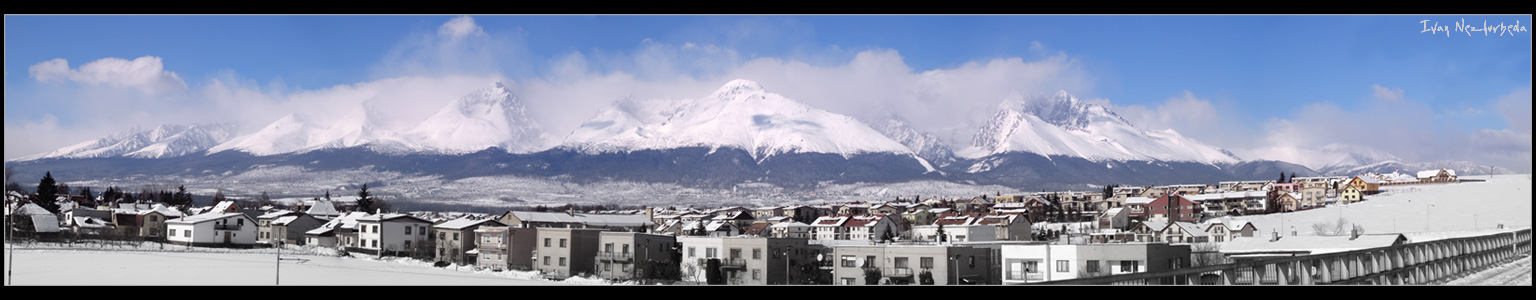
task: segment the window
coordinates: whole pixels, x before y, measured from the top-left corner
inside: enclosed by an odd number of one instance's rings
[[[550,265],[549,260],[550,262],[550,257],[548,256],[543,256],[542,264],[547,266]]]
[[[155,222],[158,221],[158,216],[153,216],[152,214],[149,218],[149,219],[151,222]]]
[[[865,257],[864,263],[863,267],[870,268],[876,267],[876,256],[870,255]]]
[[[191,237],[191,230],[184,230],[184,237]]]
[[[453,240],[458,242],[460,233],[456,232],[454,233],[453,234]]]
[[[968,259],[968,267],[974,268],[975,266],[975,258],[974,256],[970,256]]]
[[[933,267],[933,263],[934,261],[932,257],[921,257],[920,260],[920,267],[926,269],[932,269]]]
[[[758,248],[754,248],[752,258],[755,259],[761,259],[761,254],[762,250]]]
[[[855,257],[851,255],[844,255],[840,257],[842,267],[857,267],[857,262]]]
[[[1039,273],[1038,266],[1039,261],[1030,260],[1032,261],[1030,261],[1025,261],[1023,267],[1026,273]]]
[[[1138,272],[1138,267],[1139,261],[1121,261],[1121,272]]]
[[[409,250],[411,247],[411,242],[410,240],[406,240],[403,245],[405,249]]]
[[[237,219],[237,225],[239,226],[243,226],[243,220],[245,219]]]
[[[378,240],[371,240],[371,247],[377,248],[378,246]]]
[[[604,246],[604,252],[607,253],[613,253],[614,247],[613,243],[606,243]]]
[[[843,277],[845,278],[840,278],[841,280],[841,284],[844,285],[854,285],[855,279],[853,278]]]
[[[170,229],[169,231],[169,235],[171,236],[175,236],[176,234],[176,229]]]
[[[731,249],[730,250],[730,254],[729,258],[736,259],[738,259],[742,257],[742,250],[738,248],[733,248]]]
[[[1092,273],[1100,272],[1099,271],[1099,261],[1095,260],[1090,260],[1086,262],[1086,271]]]
[[[409,226],[405,226],[407,227],[404,227],[404,234],[409,235],[411,234],[411,229],[413,228]]]
[[[897,268],[909,268],[908,263],[908,258],[906,257],[898,257],[894,259],[894,267]]]
[[[560,239],[560,247],[562,248],[566,248],[567,246],[567,239],[562,239],[564,238]]]
[[[687,253],[688,251],[688,257],[692,258],[695,257],[696,257],[695,253],[695,247],[689,247]]]
[[[544,241],[544,247],[551,247],[551,238],[545,238]]]
[[[752,272],[752,279],[756,280],[760,280],[761,278],[761,270],[759,269],[753,269]]]
[[[444,232],[439,232],[439,240],[446,240],[446,233]],[[548,243],[548,239],[546,239],[546,246],[548,246],[547,243]]]
[[[716,258],[717,254],[717,249],[712,247],[708,247],[710,248],[706,248],[706,258]]]
[[[630,245],[628,244],[623,244],[622,247],[622,251],[624,251],[620,253],[628,254],[630,251]]]
[[[559,266],[566,266],[567,257],[560,257],[559,260]]]
[[[1065,260],[1057,260],[1057,272],[1069,272],[1069,261]]]

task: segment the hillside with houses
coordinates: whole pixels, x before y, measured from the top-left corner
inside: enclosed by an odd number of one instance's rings
[[[1245,216],[1280,215],[1364,202],[1392,187],[1421,187],[1482,181],[1457,177],[1454,170],[1439,169],[1407,174],[1365,174],[1349,177],[1281,177],[1274,181],[1244,181],[1156,186],[1107,186],[1101,191],[1046,191],[1034,193],[964,196],[922,195],[898,196],[883,202],[851,202],[758,207],[639,207],[617,210],[594,207],[514,207],[498,214],[429,211],[397,212],[368,196],[366,187],[352,200],[332,200],[329,194],[290,205],[221,199],[210,206],[191,206],[182,188],[165,202],[113,192],[97,196],[57,194],[52,202],[37,200],[58,188],[39,185],[38,192],[7,191],[8,240],[47,241],[113,240],[215,248],[267,248],[285,246],[332,249],[341,256],[396,257],[496,271],[533,271],[548,279],[585,278],[667,284],[774,285],[1012,285],[1175,270],[1288,255],[1305,255],[1409,244],[1411,236],[1398,233],[1365,233],[1359,226],[1315,226],[1308,236],[1240,218]]]

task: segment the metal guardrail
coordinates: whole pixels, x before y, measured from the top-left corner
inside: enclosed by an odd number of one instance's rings
[[[1278,258],[1181,269],[1170,271],[1124,274],[1099,277],[1031,283],[1036,284],[1085,285],[1234,285],[1257,284],[1292,285],[1350,284],[1373,284],[1410,285],[1434,283],[1464,272],[1469,272],[1517,258],[1531,251],[1531,228],[1478,236],[1455,238],[1343,252]]]

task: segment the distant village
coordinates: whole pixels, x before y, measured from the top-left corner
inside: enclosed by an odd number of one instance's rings
[[[1407,174],[1366,174],[1350,177],[1288,177],[1283,174],[1276,180],[1154,186],[1105,186],[1101,191],[1058,191],[1009,195],[997,194],[951,198],[940,195],[903,195],[884,202],[857,202],[763,207],[655,208],[609,211],[579,211],[569,204],[561,211],[508,210],[499,214],[439,212],[392,212],[371,202],[364,189],[359,201],[329,200],[329,194],[289,206],[224,200],[202,208],[143,199],[130,200],[107,193],[97,196],[58,194],[51,204],[39,205],[39,193],[7,192],[8,238],[42,241],[110,240],[158,242],[177,246],[246,248],[303,247],[334,249],[337,255],[410,257],[445,265],[456,264],[497,271],[535,271],[552,280],[578,276],[666,284],[774,285],[1005,285],[1179,269],[1269,256],[1307,254],[1306,244],[1320,241],[1339,247],[1383,247],[1405,242],[1401,234],[1363,234],[1354,228],[1333,228],[1330,232],[1302,235],[1234,220],[1231,216],[1285,213],[1365,201],[1389,185],[1461,183],[1453,170],[1439,169]]]

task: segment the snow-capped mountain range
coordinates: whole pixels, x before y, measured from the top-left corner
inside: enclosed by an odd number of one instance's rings
[[[578,180],[622,180],[699,183],[719,186],[747,182],[769,182],[812,187],[823,181],[860,182],[899,182],[905,180],[948,180],[973,183],[1039,187],[1053,184],[1066,187],[1114,183],[1151,184],[1165,181],[1264,180],[1278,172],[1326,174],[1380,170],[1389,161],[1394,168],[1413,167],[1384,152],[1359,146],[1337,145],[1291,156],[1302,159],[1279,161],[1244,161],[1231,153],[1170,131],[1142,130],[1101,105],[1084,102],[1064,91],[1044,96],[1012,95],[1002,100],[992,118],[974,133],[971,143],[962,149],[944,143],[937,135],[912,128],[901,116],[891,113],[865,121],[819,109],[770,91],[752,80],[733,80],[703,97],[679,99],[621,99],[604,108],[567,135],[557,139],[546,132],[505,84],[495,83],[454,100],[409,130],[385,130],[376,124],[379,114],[364,104],[336,119],[298,113],[287,115],[250,134],[236,137],[232,124],[166,125],[150,130],[133,130],[8,162],[46,169],[49,161],[85,169],[90,163],[69,163],[57,159],[175,159],[175,163],[133,163],[132,171],[162,168],[161,172],[222,172],[239,170],[233,162],[247,167],[292,164],[338,168],[369,166],[403,172],[453,173],[457,176],[512,175],[563,177]]]
[[[630,151],[644,149],[668,149],[688,147],[728,147],[746,150],[757,160],[777,154],[803,152],[837,154],[845,157],[863,153],[883,153],[912,154],[911,150],[854,118],[813,108],[778,94],[766,92],[757,82],[735,79],[708,96],[701,99],[620,101],[604,109],[594,118],[584,123],[567,137],[562,146],[588,152]]]
[[[1029,98],[1016,94],[1003,102],[993,117],[975,136],[970,146],[958,152],[961,157],[974,159],[1009,152],[1028,152],[1043,155],[1061,155],[1086,158],[1092,160],[1149,160],[1218,163],[1234,163],[1242,160],[1227,151],[1182,136],[1172,130],[1146,131],[1137,128],[1124,119],[1102,106],[1083,102],[1063,90],[1051,96]]]
[[[180,156],[204,151],[230,139],[235,132],[235,124],[204,124],[182,125],[168,124],[149,129],[145,129],[136,127],[113,135],[61,148],[55,151],[19,158],[18,161],[33,160],[47,158],[92,158],[115,157],[146,158],[163,158]]]

